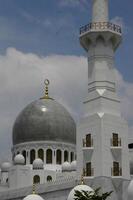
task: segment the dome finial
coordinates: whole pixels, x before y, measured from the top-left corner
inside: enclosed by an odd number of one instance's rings
[[[81,178],[81,185],[84,185],[84,175],[82,173]]]
[[[48,94],[48,86],[50,83],[51,82],[47,79],[44,80],[45,88],[45,95],[41,98],[39,99],[51,99]]]
[[[35,188],[35,184],[33,182],[32,190],[32,194],[36,194]]]
[[[48,86],[50,83],[51,82],[47,79],[44,80],[45,88],[45,97],[48,98]]]

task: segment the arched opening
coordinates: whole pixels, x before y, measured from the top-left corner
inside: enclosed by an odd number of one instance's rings
[[[38,158],[39,158],[44,161],[44,150],[43,149],[39,149],[38,152]]]
[[[22,152],[23,157],[24,155],[25,161],[25,165],[26,163],[26,151],[24,149]]]
[[[8,177],[6,180],[6,183],[8,183],[9,179],[8,181]]]
[[[56,152],[56,164],[61,164],[62,162],[61,163],[62,159],[62,154],[61,150],[58,149]]]
[[[40,176],[39,175],[35,175],[33,178],[33,183],[35,184],[39,184],[40,182]]]
[[[30,164],[33,164],[33,162],[35,159],[35,150],[33,148],[30,152]]]
[[[64,153],[64,162],[68,161],[68,151],[65,150]]]
[[[105,44],[105,42],[104,37],[100,35],[101,36],[99,36],[96,38],[96,42],[100,44]]]
[[[47,181],[49,182],[52,181],[52,178],[49,174],[47,177]]]
[[[71,152],[71,163],[74,159],[74,152]]]
[[[52,162],[52,150],[51,149],[47,149],[46,154],[46,162],[47,164],[51,164]]]

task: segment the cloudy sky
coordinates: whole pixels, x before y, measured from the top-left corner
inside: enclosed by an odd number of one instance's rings
[[[91,0],[4,0],[0,0],[0,160],[5,160],[9,158],[9,154],[12,143],[12,127],[15,119],[19,112],[29,103],[37,99],[43,95],[43,82],[45,78],[49,78],[51,83],[50,86],[50,95],[60,102],[65,105],[77,121],[82,115],[82,102],[87,93],[87,62],[86,55],[83,49],[80,47],[78,37],[79,31],[79,27],[89,22],[91,15]],[[133,11],[132,13],[133,4],[133,0],[110,0],[110,19],[116,23],[122,25],[123,29],[123,43],[117,52],[115,65],[117,69],[118,92],[122,102],[122,115],[128,120],[129,128],[129,135],[133,137],[133,55]]]

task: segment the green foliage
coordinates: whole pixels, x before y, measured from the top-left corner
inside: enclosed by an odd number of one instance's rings
[[[74,197],[75,195],[75,200],[105,200],[111,195],[112,191],[110,192],[102,193],[101,195],[100,189],[102,188],[97,188],[96,190],[88,192],[83,190],[81,191],[75,190],[75,194]]]

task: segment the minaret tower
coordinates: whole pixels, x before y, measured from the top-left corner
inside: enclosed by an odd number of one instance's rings
[[[122,35],[121,27],[110,22],[109,23],[108,10],[108,0],[92,0],[92,22],[80,28],[80,43],[87,53],[88,59],[88,94],[83,104],[85,112],[84,117],[80,121],[77,128],[77,174],[79,179],[84,172],[84,178],[86,182],[92,186],[98,187],[101,186],[104,191],[113,191],[111,198],[111,200],[127,200],[126,193],[122,191],[126,189],[130,176],[129,172],[128,131],[127,122],[122,118],[120,110],[120,101],[116,93],[116,86],[114,62],[114,54],[120,43],[121,43]]]

